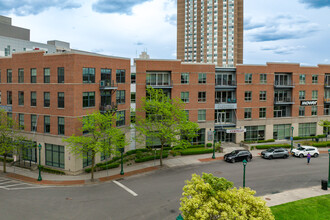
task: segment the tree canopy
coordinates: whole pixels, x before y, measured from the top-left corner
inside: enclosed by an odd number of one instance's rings
[[[186,184],[183,188],[183,192],[181,200],[181,205],[180,209],[185,220],[209,220],[222,219],[226,220],[237,219],[249,219],[270,220],[274,219],[270,209],[266,206],[266,202],[261,198],[253,196],[256,192],[248,188],[233,188],[233,183],[228,181],[225,179],[216,177],[211,174],[207,174],[203,173],[202,177],[193,173],[191,181],[186,181]]]
[[[160,89],[147,88],[147,96],[141,99],[141,103],[142,107],[137,111],[142,113],[137,118],[135,127],[137,131],[143,134],[147,144],[150,144],[150,140],[159,140],[161,148],[160,151],[160,165],[162,165],[162,153],[165,145],[169,145],[170,146],[174,144],[185,147],[190,144],[190,140],[197,135],[198,128],[198,124],[190,121],[184,109],[184,103],[180,100],[176,98],[172,99],[169,97]]]

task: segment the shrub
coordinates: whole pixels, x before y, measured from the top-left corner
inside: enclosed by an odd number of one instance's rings
[[[6,158],[6,162],[9,163],[13,162],[15,160],[12,158]],[[0,157],[0,161],[4,161],[4,158]]]
[[[42,166],[40,166],[42,171],[45,172],[54,174],[65,175],[65,172],[60,170],[50,169],[52,168],[45,167],[41,165]]]
[[[206,149],[202,148],[199,148],[195,149],[189,149],[183,150],[181,151],[181,155],[190,155],[201,154],[212,153],[213,151],[213,149]]]
[[[292,146],[289,144],[273,144],[269,145],[257,145],[252,147],[255,147],[257,149],[261,149],[276,148],[289,148]]]
[[[207,147],[209,148],[212,147],[212,143],[207,143]]]
[[[308,136],[302,137],[298,136],[292,138],[295,140],[308,139],[320,138],[324,138],[327,136],[324,134],[320,135],[314,136]]]
[[[106,165],[100,167],[100,170],[104,170],[116,168],[120,166],[120,163],[114,163]]]
[[[192,145],[187,148],[187,149],[196,148],[205,148],[205,145],[201,145],[203,144],[199,145]]]
[[[330,146],[330,141],[326,141],[328,142],[313,143],[312,146],[317,147],[325,147]]]
[[[275,139],[269,139],[267,140],[258,140],[257,143],[264,143],[271,142],[275,142]]]
[[[175,156],[180,155],[181,155],[181,152],[176,150],[171,150],[170,153],[171,155],[175,157]]]
[[[147,156],[140,158],[135,159],[135,162],[138,163],[139,163],[152,160],[156,159],[160,159],[160,155],[159,154],[155,156],[153,155]],[[164,152],[162,156],[162,158],[166,158],[168,157],[168,153],[166,153]]]

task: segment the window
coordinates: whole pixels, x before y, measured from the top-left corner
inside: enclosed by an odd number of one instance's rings
[[[84,152],[83,155],[83,167],[86,167],[92,164],[92,151],[87,151],[89,152]]]
[[[24,130],[24,114],[19,114],[19,129]]]
[[[191,143],[191,144],[196,145],[202,144],[203,146],[205,143],[205,128],[201,128],[203,129],[199,129],[197,132],[197,137],[193,138],[192,142]]]
[[[317,106],[312,106],[311,110],[311,114],[312,116],[317,115]]]
[[[60,135],[64,135],[65,133],[65,122],[64,117],[58,117],[58,134]]]
[[[35,115],[31,115],[31,130],[32,132],[36,132],[37,130],[36,131],[37,127],[37,116]]]
[[[31,83],[36,83],[37,79],[36,81],[37,74],[37,70],[35,68],[31,68],[30,72],[31,78]]]
[[[83,68],[83,83],[95,83],[95,68]]]
[[[12,105],[12,91],[7,91],[7,105]]]
[[[136,73],[131,73],[131,84],[135,84],[136,82]]]
[[[131,122],[131,123],[135,123],[136,121],[136,112],[134,111],[132,111],[130,115],[131,117],[130,116]]]
[[[65,169],[65,159],[64,155],[65,149],[64,151],[64,146],[56,145],[45,143],[45,161],[47,166],[49,166],[61,168]]]
[[[0,105],[1,103],[1,90],[0,92]]]
[[[313,84],[317,84],[318,82],[318,75],[312,75],[312,82]]]
[[[306,80],[306,75],[304,74],[300,74],[299,77],[299,83],[301,84],[305,84]]]
[[[44,133],[50,133],[50,116],[44,116]]]
[[[116,125],[117,127],[125,125],[125,111],[117,111],[116,114],[117,118]]]
[[[198,102],[206,102],[206,92],[205,91],[203,92],[198,92]]]
[[[299,129],[298,136],[302,137],[307,136],[315,136],[316,134],[316,123],[299,123]]]
[[[119,104],[125,104],[125,90],[117,90],[116,93],[116,103]]]
[[[125,83],[125,75],[126,71],[124,70],[116,70],[116,82],[119,83]]]
[[[136,103],[136,92],[132,92],[131,95],[131,103]]]
[[[12,70],[11,69],[7,69],[7,83],[12,83]]]
[[[267,82],[267,74],[261,73],[260,76],[260,84],[266,84]]]
[[[58,83],[64,83],[64,73],[65,75],[64,71],[64,67],[58,67]]]
[[[24,104],[24,92],[23,91],[19,91],[18,94],[18,105],[19,105],[23,106]]]
[[[247,84],[251,84],[252,82],[252,73],[245,73],[245,83]]]
[[[259,118],[266,118],[266,108],[259,108]]]
[[[64,100],[65,102],[64,97],[64,92],[58,92],[58,108],[64,108],[64,102],[65,104]]]
[[[187,120],[189,120],[189,110],[184,110],[186,114]]]
[[[259,98],[260,101],[266,101],[267,97],[266,99],[266,93],[267,95],[266,91],[260,91]]]
[[[279,125],[274,125],[273,128],[273,138],[277,140],[286,139],[290,137],[291,133],[291,125],[289,124],[277,124]]]
[[[189,84],[189,73],[181,73],[181,84]]]
[[[244,119],[251,119],[252,113],[252,108],[245,108],[244,111]]]
[[[1,68],[0,70],[0,84],[1,82]]]
[[[48,68],[44,68],[44,83],[50,83],[50,69]]]
[[[207,77],[206,74],[207,73],[199,73],[198,76],[198,83],[201,84],[206,84],[206,82],[207,78],[205,77]]]
[[[95,92],[83,92],[83,107],[95,107]]]
[[[245,91],[245,101],[252,101],[252,91]]]
[[[305,107],[304,106],[300,106],[299,109],[299,116],[305,116]]]
[[[35,92],[31,92],[31,106],[36,106],[37,104],[37,93]]]
[[[18,83],[24,83],[24,69],[20,68],[19,70],[18,68]]]
[[[108,69],[102,68],[101,71],[101,80],[105,80],[109,82],[111,82],[111,77],[112,69]]]
[[[246,132],[244,134],[244,141],[253,141],[264,140],[265,136],[265,126],[261,125],[262,126],[245,126]]]
[[[299,91],[299,98],[300,100],[304,100],[305,98],[305,91],[303,90],[301,91]]]
[[[44,92],[44,107],[50,107],[50,92]]]
[[[318,98],[318,90],[313,90],[312,93],[312,100],[317,100]]]
[[[205,121],[206,119],[206,110],[198,110],[198,121]]]
[[[182,102],[187,103],[189,102],[189,92],[181,92],[181,98]]]

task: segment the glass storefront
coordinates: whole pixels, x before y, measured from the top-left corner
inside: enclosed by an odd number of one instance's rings
[[[265,138],[265,126],[261,125],[263,126],[245,126],[246,132],[244,134],[244,141],[253,141],[264,140]]]
[[[316,134],[316,122],[314,123],[299,123],[299,132],[298,136],[302,137],[307,136],[315,136]]]
[[[291,127],[291,125],[289,124],[281,124],[277,125],[274,125],[273,128],[273,138],[277,140],[286,139],[288,139],[291,135],[290,131]]]

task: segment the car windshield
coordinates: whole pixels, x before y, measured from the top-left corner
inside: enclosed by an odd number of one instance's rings
[[[298,150],[305,150],[305,148],[301,147],[299,147]]]
[[[265,151],[269,152],[273,152],[275,150],[273,149],[268,149]]]
[[[235,155],[240,151],[237,150],[235,150],[231,152],[230,155]]]

